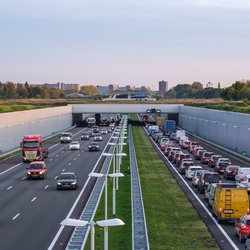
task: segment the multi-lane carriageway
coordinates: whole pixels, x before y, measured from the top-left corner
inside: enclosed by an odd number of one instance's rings
[[[234,223],[226,223],[218,224],[215,218],[212,217],[211,210],[208,206],[207,202],[204,198],[204,194],[200,194],[191,184],[191,181],[186,180],[184,176],[179,174],[178,169],[174,163],[169,162],[162,152],[160,150],[156,144],[151,140],[156,149],[159,153],[172,173],[173,174],[193,205],[196,209],[203,220],[207,225],[211,233],[218,243],[221,249],[229,250],[230,249],[244,249],[244,244],[239,242],[238,237],[235,236]],[[199,139],[189,134],[188,136],[191,141],[197,141],[207,150],[224,156],[230,159],[233,165],[239,165],[243,167],[249,167],[249,162],[246,161],[223,150],[212,146],[207,142]],[[214,169],[210,168],[206,165],[201,164],[201,162],[194,159],[194,157],[190,154],[193,159],[195,163],[194,165],[199,165],[206,169],[210,171],[214,171]],[[231,182],[233,181],[228,181],[222,178],[222,182]],[[182,150],[186,153],[190,153],[186,150]]]
[[[81,149],[73,151],[68,150],[68,144],[59,144],[59,138],[52,139],[45,144],[49,149],[49,156],[46,160],[47,168],[47,178],[44,180],[32,180],[28,181],[26,178],[26,168],[29,164],[19,163],[22,161],[20,154],[0,162],[0,193],[1,191],[0,206],[1,210],[0,215],[0,249],[16,249],[23,250],[32,249],[36,250],[41,249],[47,249],[55,236],[60,226],[60,222],[68,216],[77,218],[82,209],[91,190],[91,184],[94,178],[89,179],[88,175],[95,167],[97,168],[102,164],[97,164],[99,157],[102,162],[101,155],[111,135],[112,134],[103,135],[103,141],[100,142],[100,152],[88,152],[87,148],[89,141],[80,141],[81,132],[89,128],[75,128],[73,131],[73,139],[78,140],[81,144]],[[78,190],[60,191],[56,191],[56,178],[60,173],[66,171],[72,171],[76,173],[79,179],[79,186]],[[55,243],[62,248],[67,244],[68,237],[62,237]],[[74,205],[74,203],[84,187],[79,204]]]
[[[100,144],[101,150],[98,152],[87,152],[88,141],[80,141],[81,132],[89,128],[76,128],[72,131],[74,134],[74,140],[79,140],[81,144],[81,151],[68,151],[68,144],[60,144],[58,138],[52,139],[45,144],[50,150],[49,158],[46,160],[48,172],[48,177],[44,180],[34,180],[30,181],[26,180],[26,164],[21,163],[21,156],[17,155],[4,161],[0,162],[0,188],[1,192],[0,205],[1,210],[0,217],[0,249],[47,249],[58,231],[61,221],[68,216],[72,218],[78,218],[84,206],[91,189],[91,185],[94,180],[88,178],[88,174],[95,168],[97,168],[102,164],[95,164],[102,159],[101,155],[111,135],[112,134],[104,135],[103,140]],[[208,226],[222,249],[244,249],[244,244],[240,243],[234,233],[234,228],[232,224],[224,224],[220,225],[212,218],[203,195],[199,194],[191,185],[190,181],[183,180],[174,170],[175,166],[166,161],[166,164],[172,168],[178,181],[184,182],[180,186],[186,186],[182,189],[186,191],[189,198],[194,204],[202,218]],[[56,191],[56,178],[62,171],[73,171],[78,175],[79,181],[79,189],[74,191]],[[249,166],[249,163],[244,161],[237,157],[213,147],[208,143],[201,141],[200,143],[208,150],[218,153],[230,158],[234,165]],[[61,236],[56,241],[53,249],[64,249],[69,238],[70,228],[65,228]],[[79,204],[74,204],[80,194],[81,195]],[[197,139],[190,136],[191,140],[197,140]],[[201,162],[196,162],[197,166]],[[81,192],[83,188],[85,192]]]

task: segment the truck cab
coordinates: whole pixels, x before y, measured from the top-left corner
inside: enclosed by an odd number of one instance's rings
[[[22,154],[23,162],[27,162],[38,161],[43,160],[48,157],[48,149],[45,149],[42,144],[42,139],[41,135],[25,135],[23,138],[22,143],[21,141],[20,146],[22,149]]]

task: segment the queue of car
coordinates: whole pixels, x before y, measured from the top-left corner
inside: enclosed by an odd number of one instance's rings
[[[250,225],[249,202],[248,191],[250,191],[250,168],[242,167],[237,165],[233,165],[230,159],[223,156],[207,150],[196,141],[192,141],[186,136],[178,138],[175,133],[166,135],[160,131],[151,134],[153,141],[159,144],[160,149],[168,159],[176,168],[191,184],[200,194],[203,194],[208,206],[211,208],[211,214],[216,218],[218,223],[227,222],[235,222],[235,233],[238,237],[240,242],[244,242],[248,237],[250,245]],[[207,165],[209,168],[204,169],[202,165]],[[231,180],[232,182],[226,184],[226,180]],[[200,161],[199,165],[194,161]]]

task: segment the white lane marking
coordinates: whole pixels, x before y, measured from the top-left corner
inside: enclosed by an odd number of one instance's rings
[[[76,160],[76,158],[73,159]]]
[[[25,177],[24,177],[20,180],[25,180],[27,178]]]
[[[48,185],[47,185],[43,188],[46,189],[50,186]]]
[[[21,214],[19,213],[15,215],[12,219],[13,220],[14,220]]]
[[[78,156],[79,158],[81,154],[78,154]]]
[[[13,186],[11,186],[6,189],[6,190],[10,190]]]
[[[58,145],[60,145],[60,143],[58,143],[48,148],[49,149],[51,149]]]
[[[37,198],[38,197],[34,197],[31,201],[32,202],[34,202]]]
[[[68,163],[68,165],[71,165],[71,163]]]
[[[64,169],[61,171],[64,172],[66,170]]]
[[[222,227],[222,226],[218,224],[215,218],[213,217],[212,216],[210,212],[200,199],[188,184],[182,176],[164,154],[160,149],[159,151],[165,158],[168,162],[169,164],[172,168],[178,175],[181,180],[182,180],[185,185],[194,196],[196,199],[200,204],[209,216],[210,217],[221,232],[227,239],[228,241],[235,250],[238,250],[238,248],[226,232]],[[159,148],[158,146],[151,137],[149,137],[152,142]],[[145,128],[144,129],[146,132],[148,134]]]
[[[57,179],[59,177],[57,176],[56,175],[54,179]]]
[[[52,159],[48,160],[50,161],[54,160]]]
[[[0,173],[0,175],[4,175],[3,174],[8,172],[13,169],[21,165],[23,163],[20,163],[16,165]]]
[[[72,213],[79,201],[82,195],[86,188],[91,177],[88,177],[88,178],[85,183],[85,184],[74,203],[71,209],[66,217],[67,218],[69,218],[70,217]],[[63,230],[64,226],[61,226],[58,231],[51,243],[49,247],[48,246],[48,250],[52,250],[61,233]],[[102,154],[101,154],[96,163],[94,167],[93,168],[92,172],[94,172],[102,157]],[[108,147],[108,143],[111,141],[112,137],[110,137],[108,142],[102,152],[102,153],[105,152],[106,148]]]
[[[61,154],[65,152],[63,151],[62,151]]]
[[[60,156],[58,155],[57,153],[56,157]]]

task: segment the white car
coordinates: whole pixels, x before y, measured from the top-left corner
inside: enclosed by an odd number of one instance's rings
[[[69,146],[69,150],[80,150],[80,143],[78,141],[74,141],[72,142],[71,142]]]
[[[106,129],[102,129],[101,132],[101,134],[106,135],[104,134],[108,134],[108,130]]]
[[[250,190],[250,174],[246,174],[248,175],[245,175],[243,179],[240,183],[239,186],[242,187],[246,187],[249,192]]]
[[[250,175],[250,168],[248,168],[240,167],[236,176],[235,177],[236,183],[239,183],[244,180],[245,176]]]
[[[195,171],[200,170],[202,170],[202,167],[200,166],[189,166],[185,173],[185,177],[189,180],[191,180],[193,178]]]
[[[94,141],[102,141],[102,138],[101,133],[96,133],[94,137]]]

